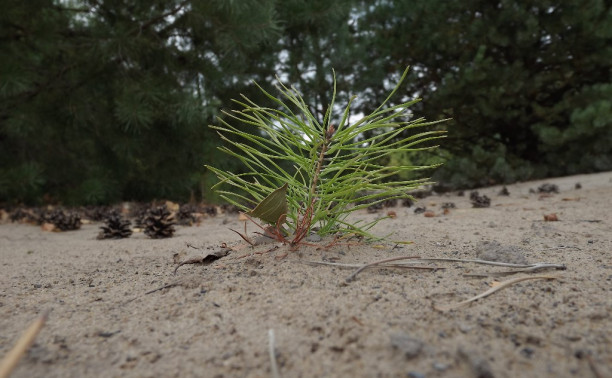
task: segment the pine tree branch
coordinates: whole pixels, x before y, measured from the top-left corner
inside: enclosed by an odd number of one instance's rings
[[[175,8],[169,11],[151,19],[142,24],[139,28],[138,35],[139,35],[146,29],[157,22],[166,18],[166,17],[174,15],[183,9],[189,2],[190,1],[186,0],[181,3]]]

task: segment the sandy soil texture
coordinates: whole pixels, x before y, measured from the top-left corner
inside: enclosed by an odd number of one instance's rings
[[[51,311],[46,324],[12,376],[16,377],[274,377],[273,366],[284,377],[612,377],[612,172],[508,185],[509,196],[499,196],[500,186],[478,190],[492,200],[489,208],[472,208],[469,193],[429,196],[415,204],[432,210],[430,218],[401,205],[375,213],[360,212],[356,217],[378,217],[394,210],[396,218],[383,220],[373,232],[378,235],[391,234],[390,240],[411,240],[413,244],[339,242],[329,247],[327,239],[291,252],[287,246],[268,244],[235,250],[213,263],[182,265],[174,275],[176,263],[220,250],[223,243],[239,247],[241,239],[228,228],[244,229],[237,216],[210,217],[196,227],[178,227],[174,238],[153,241],[140,232],[123,240],[96,240],[99,224],[86,225],[77,231],[54,233],[30,225],[0,224],[0,356],[4,356],[31,322],[44,311]],[[345,281],[355,268],[306,264],[311,261],[342,264],[361,264],[398,256],[419,256],[423,258],[482,259],[528,264],[542,262],[566,266],[566,270],[553,269],[509,275],[488,275],[513,269],[461,261],[400,261],[425,269],[389,267],[363,270],[352,282]],[[510,279],[544,275],[555,279],[523,280],[463,307],[450,307]],[[529,193],[544,183],[557,184],[560,193]],[[544,221],[544,215],[555,213],[559,221]]]

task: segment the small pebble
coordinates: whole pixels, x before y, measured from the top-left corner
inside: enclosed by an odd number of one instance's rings
[[[526,347],[522,349],[520,353],[525,357],[528,358],[534,357],[533,356],[535,352],[535,350],[534,349],[529,347]]]
[[[308,242],[317,243],[315,242],[319,242],[323,239],[322,238],[320,235],[316,234],[312,234],[308,236],[304,239]]]
[[[408,377],[411,378],[425,378],[425,375],[423,373],[411,371],[411,372],[408,373]]]
[[[433,368],[438,371],[443,371],[447,369],[448,368],[447,365],[444,364],[439,362],[435,362],[434,364],[433,362]]]
[[[423,342],[404,333],[399,333],[391,335],[391,343],[392,347],[399,350],[404,354],[407,359],[411,359],[419,355],[423,347]]]

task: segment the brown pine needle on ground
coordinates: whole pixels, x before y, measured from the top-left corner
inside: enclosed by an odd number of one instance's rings
[[[540,275],[537,276],[520,277],[501,282],[497,285],[482,293],[461,302],[444,306],[436,306],[435,308],[440,311],[447,311],[459,308],[465,305],[477,300],[488,296],[502,289],[510,286],[516,283],[527,280],[534,280],[545,279],[549,280],[558,278],[559,277]]]
[[[4,358],[0,364],[0,378],[5,378],[9,376],[23,356],[27,350],[33,343],[37,335],[44,325],[48,316],[48,311],[46,311],[33,322],[18,340],[15,345]]]

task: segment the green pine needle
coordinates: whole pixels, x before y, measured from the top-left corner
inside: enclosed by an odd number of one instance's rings
[[[409,72],[407,68],[397,85],[384,102],[375,110],[352,124],[348,123],[351,104],[355,97],[351,98],[341,115],[341,121],[334,125],[332,121],[336,91],[335,74],[332,100],[322,122],[315,117],[295,87],[288,88],[279,81],[279,97],[274,96],[255,83],[262,92],[276,104],[277,108],[262,107],[245,97],[235,101],[242,109],[224,113],[229,119],[219,119],[221,125],[210,125],[230,147],[220,147],[221,150],[244,164],[247,173],[235,174],[206,165],[220,180],[212,189],[217,191],[222,198],[248,212],[257,206],[272,193],[287,184],[286,200],[288,205],[286,220],[289,230],[296,231],[302,218],[307,212],[308,206],[312,206],[312,218],[309,226],[316,227],[321,236],[340,231],[369,235],[367,231],[381,219],[364,224],[351,223],[347,218],[352,212],[391,198],[407,198],[409,191],[427,183],[427,179],[395,180],[404,172],[432,168],[436,166],[381,165],[381,159],[394,154],[432,149],[438,146],[421,147],[422,143],[443,138],[444,131],[432,130],[415,133],[411,129],[421,128],[445,121],[427,122],[423,118],[413,119],[409,107],[421,100],[414,100],[393,106],[386,106]],[[229,124],[230,119],[243,124],[240,128]]]

